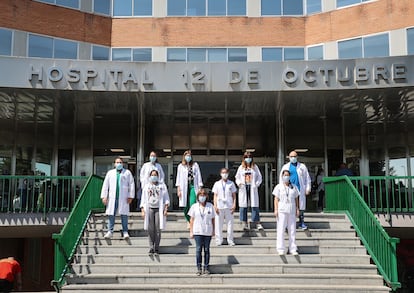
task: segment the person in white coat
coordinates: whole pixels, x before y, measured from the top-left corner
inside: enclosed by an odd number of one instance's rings
[[[229,171],[227,168],[222,168],[220,172],[221,180],[214,183],[212,190],[214,194],[214,206],[216,214],[215,236],[216,240],[216,245],[222,245],[223,239],[222,231],[224,222],[227,222],[227,245],[234,246],[233,226],[234,218],[233,214],[236,208],[236,195],[237,189],[235,185],[232,181],[228,179]]]
[[[258,166],[254,163],[252,154],[249,152],[245,152],[243,156],[241,164],[238,168],[235,178],[236,183],[239,188],[238,196],[240,211],[240,220],[244,225],[244,230],[249,230],[249,226],[247,220],[248,206],[250,203],[251,209],[251,222],[256,224],[257,230],[263,230],[263,227],[260,223],[259,202],[259,198],[258,189],[262,182],[262,176]]]
[[[157,171],[159,175],[159,183],[164,183],[165,174],[164,173],[162,166],[158,163],[157,159],[157,155],[155,151],[151,151],[149,157],[149,161],[143,164],[140,171],[140,179],[141,187],[144,188],[144,186],[148,183],[150,183],[150,172],[153,170],[157,170]]]
[[[273,191],[274,199],[274,212],[277,222],[277,239],[276,248],[279,255],[285,255],[284,233],[286,228],[288,229],[289,251],[292,255],[298,255],[296,241],[296,216],[299,216],[299,191],[295,185],[291,184],[290,179],[290,172],[287,170],[282,170],[282,182],[276,185]]]
[[[288,170],[290,173],[290,182],[297,187],[300,193],[299,198],[299,210],[300,210],[298,227],[304,230],[308,228],[304,222],[304,212],[306,208],[306,196],[310,194],[311,190],[311,179],[307,168],[305,164],[298,162],[297,160],[298,154],[294,151],[289,152],[289,162],[282,167],[279,178],[279,183],[283,182],[282,178],[282,174],[283,170]]]
[[[203,185],[200,169],[198,164],[194,162],[190,150],[188,150],[183,153],[182,161],[177,168],[177,175],[176,180],[177,194],[179,198],[179,206],[184,208],[184,214],[186,219],[189,224],[190,221],[190,216],[187,214],[190,208],[196,201],[196,195]]]
[[[103,184],[101,192],[101,198],[103,203],[106,207],[106,213],[108,216],[108,231],[104,237],[107,238],[112,238],[115,220],[115,214],[121,214],[122,230],[124,239],[129,239],[128,228],[129,205],[135,196],[135,185],[132,173],[127,169],[123,168],[123,158],[117,157],[114,163],[115,169],[109,170],[106,175]]]
[[[161,230],[165,229],[166,222],[166,218],[170,201],[168,191],[166,186],[159,178],[159,174],[157,170],[151,170],[149,178],[150,183],[146,184],[143,189],[141,204],[141,210],[144,221],[144,230],[148,230],[149,245],[150,247],[149,254],[159,255],[159,248],[161,237]]]

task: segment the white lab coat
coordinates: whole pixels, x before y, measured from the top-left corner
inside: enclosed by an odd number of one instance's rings
[[[126,169],[122,169],[121,174],[119,190],[119,199],[117,215],[129,215],[129,205],[127,201],[128,198],[135,198],[135,187],[133,175],[130,171]],[[116,169],[113,169],[108,171],[105,177],[102,188],[101,193],[101,199],[108,198],[108,202],[106,208],[106,215],[114,215],[114,211],[115,207],[117,178]]]
[[[253,168],[250,168],[251,174],[250,199],[250,203],[251,207],[259,207],[259,200],[258,189],[262,182],[262,176],[260,171],[256,163]],[[235,176],[236,183],[239,188],[238,197],[239,203],[239,207],[244,207],[244,208],[248,206],[246,190],[245,179],[245,168],[241,165],[240,165]]]
[[[181,207],[185,207],[187,206],[188,186],[188,172],[187,165],[182,165],[184,164],[180,163],[177,168],[176,186],[178,187],[179,186],[181,190],[182,195],[180,199],[179,200],[179,206]],[[193,170],[194,184],[194,188],[196,193],[196,195],[201,188],[202,188],[203,184],[200,170],[199,166],[195,161],[192,166]]]
[[[296,169],[298,176],[300,188],[299,203],[299,209],[301,210],[305,210],[306,208],[306,193],[310,194],[311,188],[311,179],[307,168],[305,164],[298,162],[296,168]],[[279,183],[283,183],[282,178],[282,174],[284,170],[290,170],[290,162],[284,165],[281,170],[279,178]]]
[[[160,228],[161,230],[165,229],[166,225],[166,216],[164,216],[164,211],[165,205],[169,205],[170,201],[167,186],[163,183],[159,183],[160,190],[159,207],[159,218]],[[150,206],[148,201],[149,197],[148,189],[151,187],[152,183],[150,183],[145,185],[143,189],[140,207],[144,209],[145,214],[144,221],[144,230],[148,230],[149,218],[149,212]]]
[[[150,172],[153,170],[157,170],[159,175],[159,179],[158,182],[163,183],[164,183],[164,180],[165,176],[162,167],[159,163],[152,164],[151,162],[146,162],[146,164],[145,162],[141,168],[140,175],[141,188],[142,186],[142,188],[148,183],[150,183],[149,179],[150,175]]]

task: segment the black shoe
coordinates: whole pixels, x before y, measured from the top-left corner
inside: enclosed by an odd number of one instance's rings
[[[148,253],[150,256],[154,254],[154,250],[152,249],[150,249]]]
[[[157,250],[154,251],[154,256],[158,256],[159,255],[159,251]]]

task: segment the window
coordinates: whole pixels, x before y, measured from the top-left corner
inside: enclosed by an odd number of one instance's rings
[[[284,48],[284,60],[304,60],[304,48]]]
[[[227,60],[227,49],[225,48],[209,48],[208,51],[208,62],[226,62]]]
[[[12,52],[12,31],[10,30],[4,29],[0,29],[0,55],[4,55],[11,56]]]
[[[95,13],[100,13],[106,15],[110,15],[110,4],[111,0],[94,0],[94,4],[93,2],[94,7],[93,8]]]
[[[54,39],[54,58],[69,59],[77,59],[78,51],[78,43],[76,42],[58,39]]]
[[[52,58],[53,58],[53,39],[49,37],[46,37],[34,35],[29,34],[29,43],[28,50],[29,48],[28,56],[31,57]]]
[[[351,5],[360,3],[365,2],[370,0],[337,0],[337,8]]]
[[[132,16],[132,0],[113,0],[113,16]]]
[[[323,46],[321,45],[317,45],[319,46],[308,47],[307,51],[308,53],[308,60],[323,60]]]
[[[355,58],[361,58],[380,57],[389,56],[389,38],[388,33],[383,34],[355,39],[338,42],[338,54],[340,59]]]
[[[227,0],[227,15],[238,16],[242,16],[246,15],[246,0]]]
[[[281,48],[262,48],[262,61],[281,61],[283,60],[282,55],[283,57],[283,49]]]
[[[187,61],[190,62],[206,62],[206,49],[198,48],[190,48],[188,49],[187,50]]]
[[[79,9],[79,0],[56,0],[56,4],[59,5],[72,8]]]
[[[152,0],[134,0],[134,13],[132,13],[136,16],[151,16],[152,14]]]
[[[355,58],[362,58],[362,38],[359,38],[355,39],[338,42],[338,55],[340,59]]]
[[[247,49],[245,48],[229,48],[228,51],[228,62],[246,62],[247,60]]]
[[[170,16],[185,16],[186,14],[186,0],[166,0],[168,1],[167,8],[167,14]]]
[[[408,55],[414,55],[414,28],[411,28],[407,29],[407,51]]]
[[[208,15],[214,16],[214,15],[218,16],[222,15],[220,16],[226,15],[226,0],[208,0]]]
[[[186,49],[184,48],[168,48],[167,51],[167,61],[172,62],[185,62],[186,60]]]
[[[389,56],[389,46],[388,33],[384,34],[373,36],[363,38],[364,48],[364,56],[365,58],[376,57],[380,57]]]
[[[306,5],[306,10],[307,14],[311,14],[320,12],[322,11],[321,0],[307,0]]]
[[[96,45],[93,45],[92,48],[92,60],[109,60],[109,51],[110,51],[109,47],[100,46]]]
[[[131,61],[131,48],[113,48],[112,51],[112,60],[115,61]]]
[[[206,0],[187,0],[187,15],[190,16],[205,16],[206,14]]]
[[[261,0],[261,9],[262,15],[303,15],[303,0]]]
[[[152,49],[150,48],[140,48],[136,49],[133,49],[132,51],[132,55],[133,61],[147,62],[151,62],[152,60]]]

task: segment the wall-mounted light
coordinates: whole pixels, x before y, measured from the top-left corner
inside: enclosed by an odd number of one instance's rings
[[[246,149],[246,152],[250,152],[251,153],[255,152],[255,149],[253,148],[249,148],[251,149]]]
[[[125,152],[125,150],[121,148],[111,148],[110,151],[114,153],[118,153]]]

